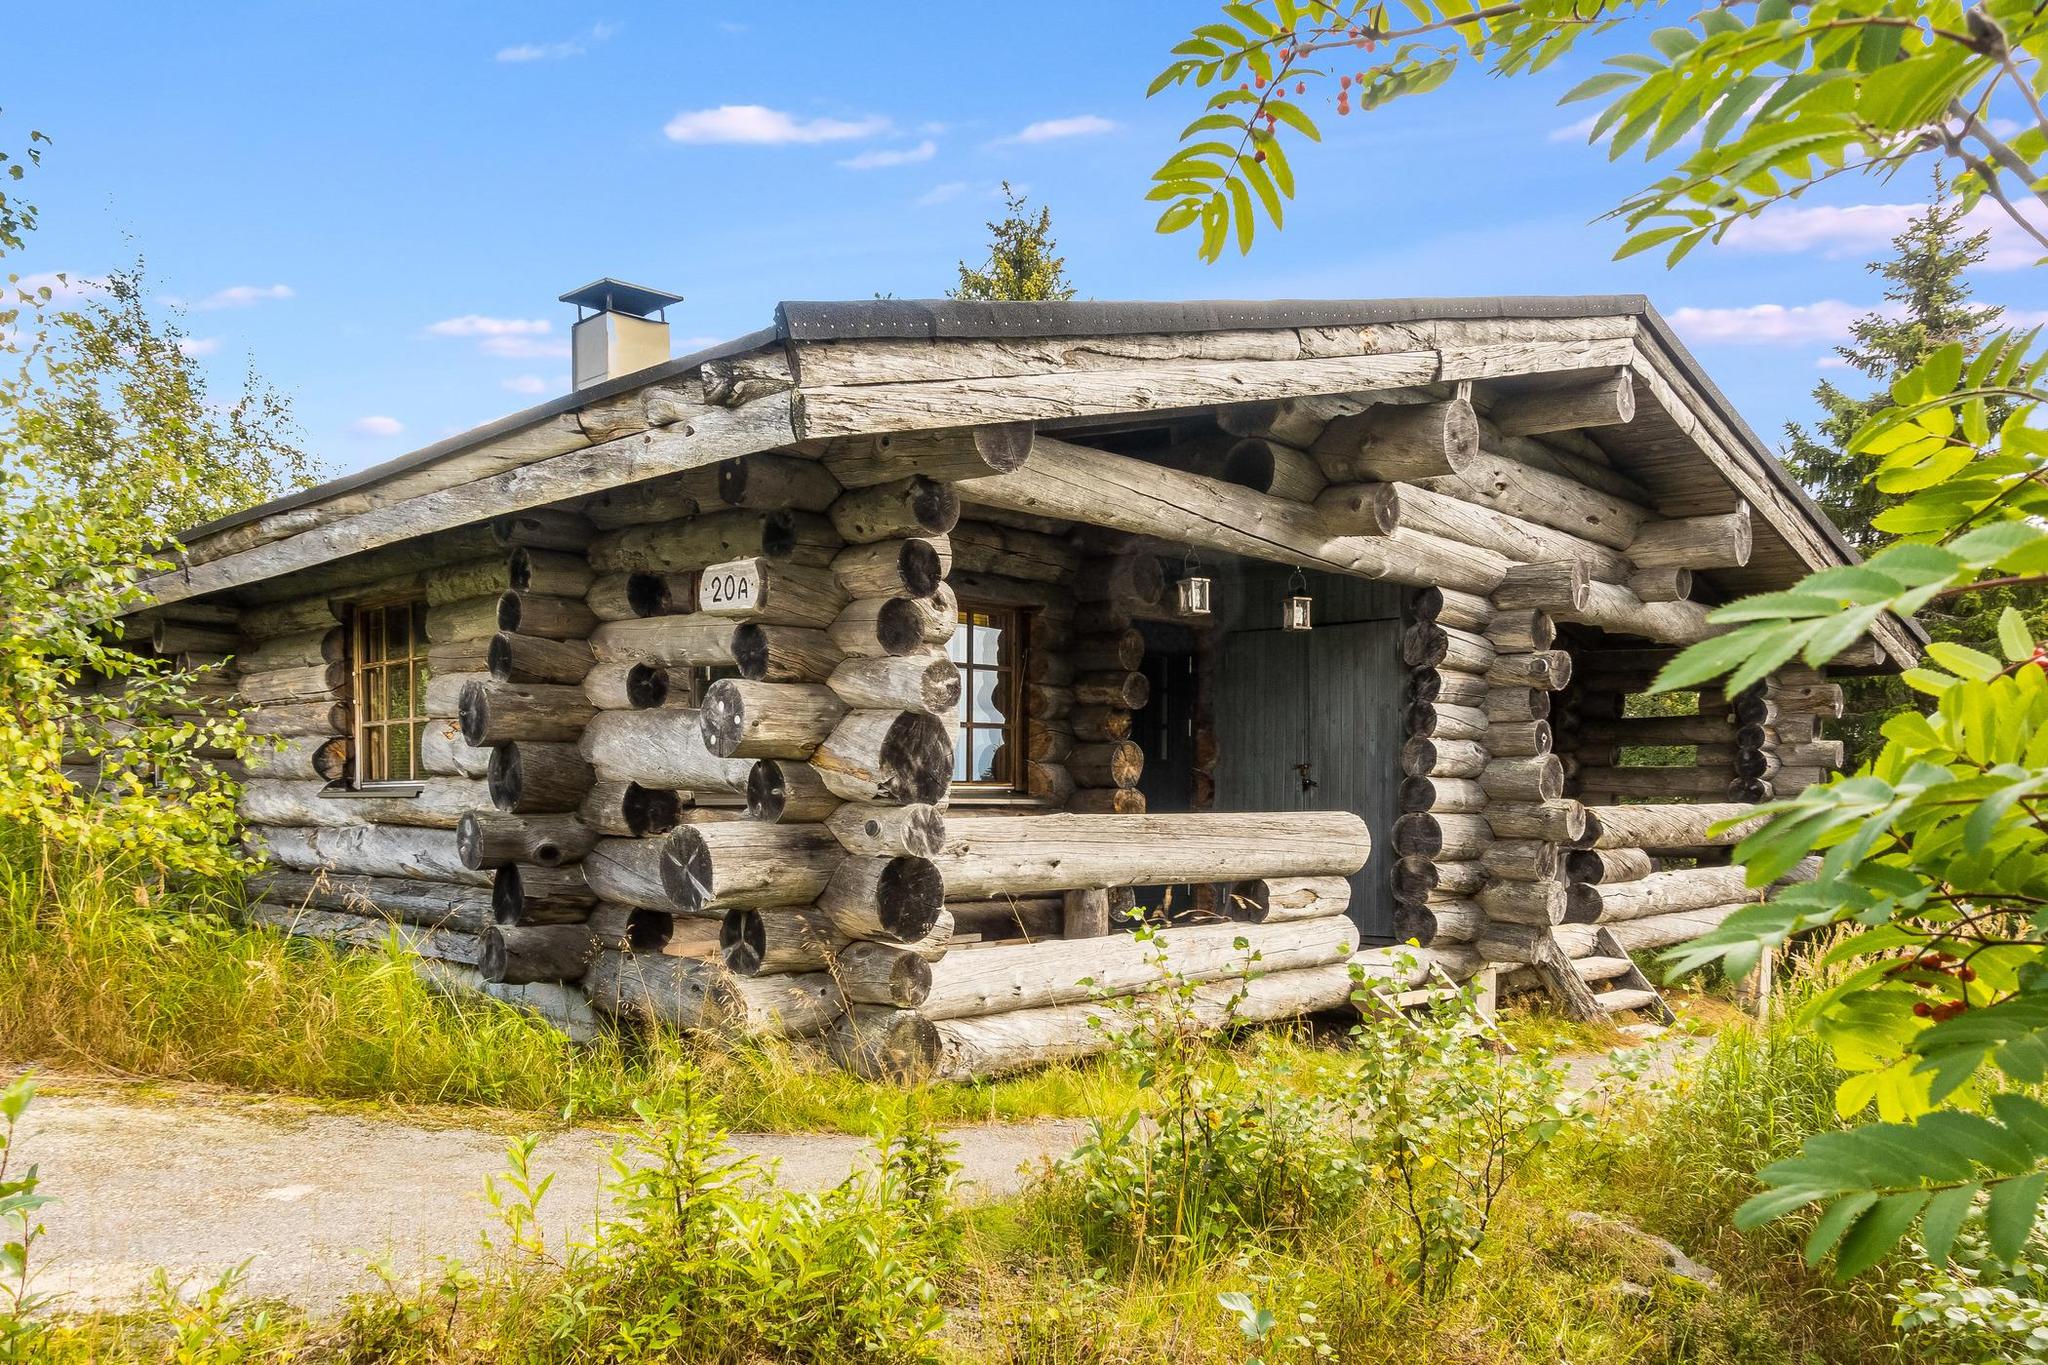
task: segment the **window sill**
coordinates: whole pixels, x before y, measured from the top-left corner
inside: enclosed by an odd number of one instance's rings
[[[334,800],[399,800],[416,799],[424,793],[424,784],[417,782],[399,782],[361,786],[352,786],[339,782],[329,784],[318,793],[319,799]]]
[[[951,806],[989,807],[993,806],[1042,809],[1054,809],[1053,803],[1046,799],[1015,791],[965,789],[955,786],[949,795],[947,803]]]

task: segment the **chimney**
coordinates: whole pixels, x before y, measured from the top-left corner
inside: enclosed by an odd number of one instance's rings
[[[572,331],[572,379],[576,390],[662,363],[670,358],[669,329],[663,314],[666,307],[684,301],[677,295],[605,278],[559,296],[561,301],[575,305],[579,314]]]

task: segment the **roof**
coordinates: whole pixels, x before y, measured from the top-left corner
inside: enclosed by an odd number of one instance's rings
[[[1643,294],[1581,296],[1507,296],[1359,300],[982,302],[951,300],[784,301],[776,306],[772,326],[637,372],[577,390],[368,469],[195,527],[180,537],[188,546],[223,531],[284,512],[371,490],[517,433],[646,387],[690,375],[708,364],[777,348],[794,349],[817,343],[905,340],[1048,339],[1344,327],[1448,321],[1632,318],[1651,338],[1776,495],[1797,509],[1813,534],[1842,562],[1856,562],[1856,551],[1746,422]]]

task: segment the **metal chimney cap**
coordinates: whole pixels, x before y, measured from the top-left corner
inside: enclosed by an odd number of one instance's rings
[[[644,318],[683,301],[683,296],[606,277],[559,296],[559,301],[600,312],[615,312]]]

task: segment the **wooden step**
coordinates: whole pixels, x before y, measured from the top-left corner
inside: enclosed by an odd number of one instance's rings
[[[1655,1008],[1660,997],[1654,989],[1618,989],[1596,994],[1596,1001],[1605,1013],[1612,1015],[1621,1012]]]
[[[1627,974],[1634,965],[1628,957],[1589,956],[1574,960],[1574,966],[1583,980],[1590,984],[1606,981]]]

